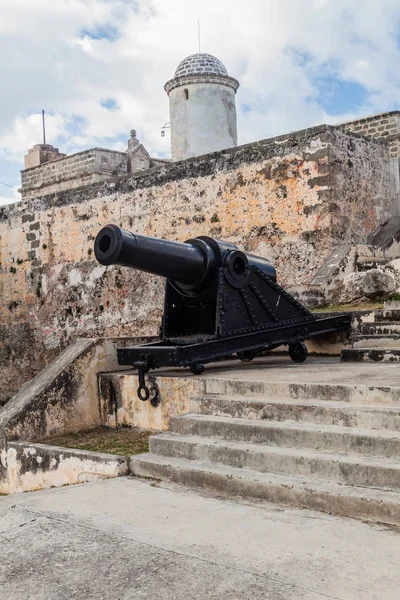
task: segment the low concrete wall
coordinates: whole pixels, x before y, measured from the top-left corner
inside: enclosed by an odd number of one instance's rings
[[[91,426],[100,425],[100,418],[97,397],[97,364],[103,362],[104,348],[93,339],[77,340],[70,346],[54,361],[32,380],[4,406],[0,413],[0,436],[4,439],[19,439],[26,440],[44,437],[65,430],[73,431]]]
[[[99,404],[98,373],[105,371],[115,371],[119,369],[116,359],[116,346],[131,345],[148,341],[154,341],[154,337],[142,338],[111,338],[78,340],[61,353],[52,363],[21,389],[0,411],[0,491],[9,487],[8,445],[10,441],[20,441],[39,440],[58,433],[69,433],[102,425],[102,415]]]
[[[79,450],[62,448],[54,446],[24,442],[9,442],[7,452],[8,478],[7,485],[0,485],[1,493],[10,493],[30,491],[86,482],[101,478],[115,477],[128,474],[129,469],[126,457]]]

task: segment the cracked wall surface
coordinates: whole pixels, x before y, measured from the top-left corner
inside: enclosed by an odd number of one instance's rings
[[[242,250],[270,258],[276,265],[279,282],[291,289],[307,286],[334,249],[343,244],[362,243],[367,235],[390,216],[390,194],[388,182],[387,149],[382,141],[372,142],[327,125],[155,168],[135,176],[126,176],[29,200],[0,210],[0,292],[3,300],[0,307],[0,397],[4,401],[72,341],[80,337],[151,335],[157,333],[162,312],[164,280],[139,272],[117,267],[102,267],[93,257],[94,238],[101,227],[111,222],[136,233],[182,241],[198,235],[209,235],[236,243]]]

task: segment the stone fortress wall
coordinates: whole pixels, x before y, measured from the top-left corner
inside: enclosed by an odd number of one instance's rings
[[[162,279],[126,269],[100,266],[93,257],[93,239],[103,225],[113,222],[128,230],[148,235],[182,241],[191,237],[204,234],[231,241],[246,251],[270,258],[276,265],[279,281],[293,291],[307,287],[338,246],[365,242],[366,236],[391,216],[387,145],[380,140],[372,141],[329,125],[310,129],[174,163],[164,164],[138,174],[113,177],[89,185],[67,189],[55,188],[52,194],[41,194],[0,210],[0,388],[3,401],[77,337],[127,336],[157,334],[162,310],[164,283]],[[64,158],[53,164],[61,165]]]
[[[390,181],[392,202],[392,212],[393,216],[400,216],[400,111],[389,112],[378,114],[342,124],[341,126],[345,131],[353,132],[371,139],[384,139],[387,145],[389,158]]]
[[[63,158],[21,170],[21,199],[26,199],[64,191],[98,182],[114,176],[137,172],[156,166],[161,166],[169,162],[161,159],[150,158],[141,144],[137,143],[136,150],[134,157],[130,152],[121,152],[105,149],[95,148],[68,156],[59,155]],[[387,145],[389,158],[389,174],[391,189],[393,215],[400,215],[400,111],[392,111],[341,124],[339,127],[346,131],[355,133],[371,139],[383,139]]]

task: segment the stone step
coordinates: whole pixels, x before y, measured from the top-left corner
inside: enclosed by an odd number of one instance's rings
[[[364,323],[359,327],[359,331],[356,335],[376,336],[380,337],[385,336],[397,335],[400,336],[400,323],[390,322],[382,322],[378,323]]]
[[[385,301],[384,303],[383,310],[400,310],[400,301],[398,300],[392,301],[394,300],[390,301]]]
[[[396,348],[390,348],[364,347],[346,349],[342,349],[341,354],[341,361],[346,362],[361,362],[365,361],[370,362],[400,362],[400,345]]]
[[[231,467],[219,464],[146,454],[133,456],[130,461],[130,469],[134,475],[172,481],[190,487],[229,495],[260,499],[283,505],[320,511],[374,522],[400,525],[400,493],[385,490],[369,489],[344,485],[313,479],[268,473],[262,473],[248,469]]]
[[[361,455],[392,458],[400,456],[400,432],[390,431],[379,431],[339,426],[320,425],[288,422],[273,422],[223,416],[193,415],[185,415],[171,419],[171,432],[186,436],[191,435],[257,444],[266,444],[282,447],[303,448],[333,452],[347,452]]]
[[[349,427],[357,427],[381,430],[389,429],[395,431],[400,431],[400,407],[357,405],[346,402],[338,402],[326,400],[320,401],[314,400],[308,401],[258,399],[246,397],[240,397],[220,395],[209,395],[194,399],[192,403],[194,412],[207,415],[229,416],[239,418],[279,421],[288,421],[306,423],[312,423],[324,425],[339,425]]]
[[[375,348],[392,349],[400,348],[400,335],[393,334],[384,336],[356,334],[353,339],[353,348]]]
[[[388,488],[394,490],[400,489],[400,461],[386,459],[315,451],[317,450],[281,447],[209,438],[209,439],[198,436],[183,436],[172,433],[165,433],[149,437],[150,452],[157,455],[218,463],[239,468],[249,468],[256,471],[307,477],[311,479],[317,478],[349,485]]]
[[[244,379],[211,379],[205,379],[207,394],[232,396],[249,397],[256,399],[267,399],[307,401],[333,401],[372,405],[377,404],[400,404],[400,387],[368,385],[362,383],[352,384],[305,382],[286,382],[266,380],[261,381]],[[320,376],[323,381],[324,376],[323,369]],[[340,369],[340,363],[338,363],[338,369]]]
[[[386,322],[390,321],[391,322],[400,322],[400,309],[389,309],[385,308],[381,310],[376,310],[374,314],[375,320],[375,322],[382,322],[382,321]]]

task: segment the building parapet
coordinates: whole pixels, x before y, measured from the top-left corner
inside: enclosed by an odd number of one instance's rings
[[[128,173],[128,153],[98,148],[94,148],[47,162],[37,166],[25,169],[21,173],[21,195],[23,200],[35,196],[40,196],[58,191],[62,191],[90,184],[111,177]]]

